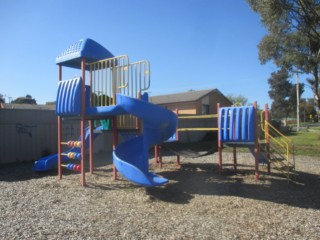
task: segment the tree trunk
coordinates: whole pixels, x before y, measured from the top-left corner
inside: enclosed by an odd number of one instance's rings
[[[317,67],[315,67],[313,72],[314,78],[314,84],[312,86],[312,90],[314,94],[314,98],[318,108],[319,111],[320,109],[320,103],[319,86],[319,80],[318,71]]]

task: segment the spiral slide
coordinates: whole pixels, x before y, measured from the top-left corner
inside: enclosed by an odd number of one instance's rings
[[[149,164],[148,157],[148,153],[149,147],[162,142],[166,140],[175,133],[177,124],[177,118],[174,113],[162,107],[152,104],[147,101],[148,95],[145,93],[142,98],[143,100],[135,99],[121,95],[117,95],[117,106],[121,107],[125,113],[134,115],[142,120],[143,120],[143,134],[120,143],[113,152],[113,158],[114,164],[117,169],[124,177],[133,182],[147,187],[163,185],[168,182],[168,180],[153,173],[149,172],[148,168]]]
[[[34,165],[33,170],[37,172],[46,171],[57,168],[58,164],[58,154],[54,154],[52,155],[43,157],[35,162]],[[88,126],[85,130],[85,148],[87,149],[89,145],[89,139],[90,133],[89,128]],[[66,154],[70,152],[80,153],[80,148],[76,148],[74,147],[62,153]],[[99,132],[95,132],[93,135],[94,140],[100,134]],[[103,130],[103,126],[100,126],[95,129],[97,131]],[[62,160],[64,161],[68,160],[67,156],[62,156]],[[81,140],[80,136],[78,140],[81,141]]]
[[[168,182],[168,180],[148,171],[149,165],[148,157],[149,147],[160,143],[170,138],[175,133],[177,124],[177,117],[173,112],[157,105],[148,102],[148,94],[144,93],[141,100],[118,94],[116,96],[116,100],[117,104],[113,106],[101,107],[90,107],[86,109],[86,116],[92,118],[129,114],[136,116],[143,121],[143,133],[139,135],[124,141],[117,145],[113,153],[113,162],[118,171],[127,179],[137,184],[149,187],[162,185]]]

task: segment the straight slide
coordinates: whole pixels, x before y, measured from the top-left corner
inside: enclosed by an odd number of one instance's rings
[[[33,170],[37,172],[44,171],[46,171],[57,168],[58,164],[58,154],[52,154],[54,155],[47,156],[35,161]],[[89,145],[89,139],[90,133],[89,128],[88,126],[85,130],[85,148],[87,149]],[[66,154],[70,152],[73,152],[80,153],[80,148],[76,148],[74,147],[62,153]],[[99,127],[94,130],[98,130],[97,131],[103,130],[103,126],[99,126]],[[67,156],[62,156],[62,161],[64,161],[68,160]],[[94,133],[93,137],[94,139],[101,133]],[[81,137],[80,138],[79,136],[78,141],[81,141]]]

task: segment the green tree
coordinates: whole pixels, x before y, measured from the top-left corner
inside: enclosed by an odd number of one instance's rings
[[[305,121],[313,121],[317,118],[316,117],[317,112],[316,112],[314,99],[307,99],[303,98],[302,100],[301,98],[300,109],[301,119],[303,119]]]
[[[96,106],[106,106],[113,105],[114,103],[112,98],[104,94],[98,95],[95,93],[93,93],[92,96],[91,100],[93,105]]]
[[[226,96],[233,104],[235,106],[246,106],[248,102],[248,98],[247,98],[242,95],[236,95],[238,96],[231,94],[230,94]]]
[[[5,98],[3,94],[0,94],[0,103],[5,103]]]
[[[320,108],[319,82],[320,48],[320,0],[246,0],[254,11],[260,14],[261,20],[269,32],[261,41],[258,46],[259,50],[259,58],[262,64],[264,64],[269,61],[273,61],[279,68],[284,68],[293,73],[300,72],[305,74],[309,74],[313,77],[307,80],[315,96],[316,105]]]
[[[286,118],[286,119],[290,116],[296,116],[294,115],[296,108],[297,104],[296,91],[296,85],[289,82],[290,74],[284,69],[280,70],[272,73],[270,78],[268,80],[269,85],[270,89],[268,92],[269,96],[273,101],[271,107],[272,116],[275,118]],[[304,84],[300,83],[299,86],[299,91],[300,89],[299,95],[303,94],[304,88]]]
[[[37,104],[35,99],[33,99],[31,95],[28,94],[24,97],[19,97],[12,101],[11,103],[20,104]]]

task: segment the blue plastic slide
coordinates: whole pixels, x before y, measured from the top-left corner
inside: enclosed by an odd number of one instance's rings
[[[46,171],[57,168],[58,164],[58,154],[52,154],[54,155],[47,156],[35,161],[34,167],[33,169],[38,172],[42,171]],[[89,139],[90,133],[89,128],[88,126],[85,130],[85,148],[87,149],[89,145]],[[70,149],[62,153],[66,154],[70,152],[80,153],[80,148],[70,148]],[[100,126],[95,129],[98,131],[103,130],[103,126]],[[62,161],[64,161],[68,160],[67,156],[62,156]],[[94,133],[93,136],[94,140],[100,133]],[[81,137],[80,136],[78,140],[81,141]]]
[[[149,172],[148,167],[149,169],[148,153],[149,147],[162,142],[168,139],[175,133],[177,124],[177,117],[173,112],[161,107],[148,102],[147,101],[148,95],[144,93],[143,98],[144,100],[135,99],[122,95],[117,95],[117,106],[121,108],[124,113],[131,114],[143,120],[143,134],[139,136],[130,139],[118,144],[113,154],[113,162],[118,171],[127,179],[135,183],[149,187],[162,185],[168,182],[168,180],[153,173]]]
[[[177,124],[177,117],[173,112],[162,107],[148,102],[148,94],[144,93],[141,100],[118,94],[116,96],[116,105],[108,106],[90,107],[86,107],[86,117],[90,119],[97,119],[120,115],[129,114],[134,115],[143,121],[143,134],[126,140],[117,145],[113,153],[113,161],[115,166],[124,177],[133,182],[145,186],[157,186],[165,184],[168,180],[148,171],[149,163],[148,153],[150,147],[167,140],[175,133]],[[62,117],[69,117],[80,116],[80,109],[81,78],[76,78],[59,82],[56,105],[56,114]],[[89,87],[87,87],[86,96],[87,103],[89,101],[90,93]]]

